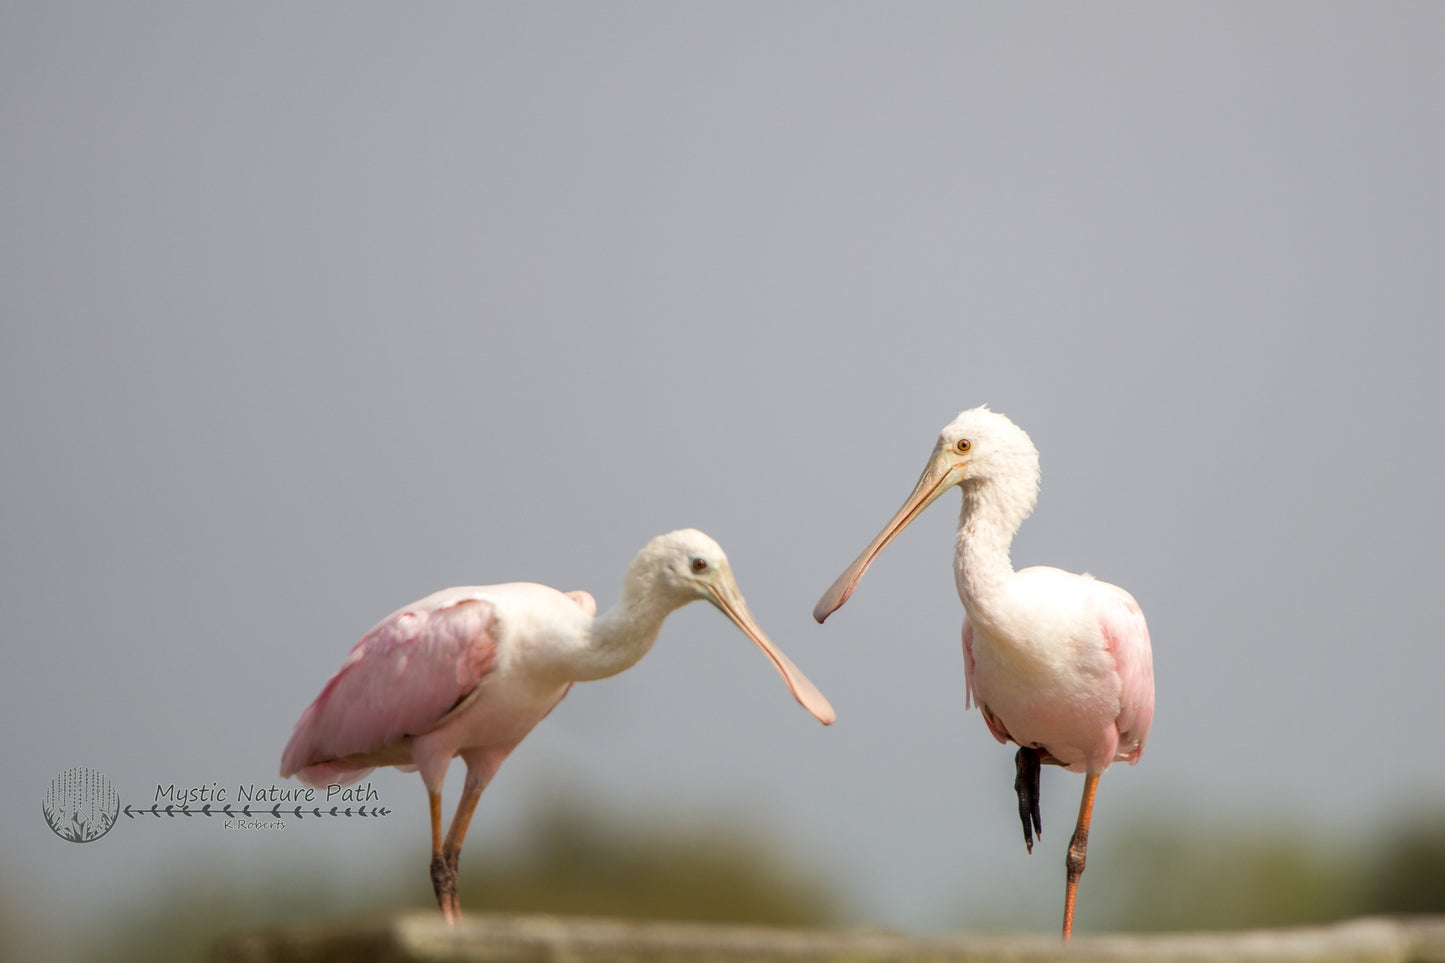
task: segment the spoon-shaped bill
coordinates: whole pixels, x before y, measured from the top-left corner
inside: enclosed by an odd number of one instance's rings
[[[729,575],[715,586],[713,596],[708,599],[755,643],[771,661],[785,681],[796,700],[824,725],[831,725],[837,716],[828,700],[788,657],[770,641],[755,621],[735,583]]]
[[[820,598],[813,611],[813,616],[817,622],[822,623],[848,600],[863,575],[879,553],[926,508],[956,482],[952,466],[941,444],[935,450],[912,493],[883,529]]]

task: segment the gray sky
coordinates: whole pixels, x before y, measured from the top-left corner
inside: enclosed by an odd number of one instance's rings
[[[840,720],[826,731],[804,713],[743,636],[703,605],[674,615],[651,656],[623,676],[578,688],[509,761],[483,800],[472,838],[505,837],[549,793],[574,792],[614,810],[750,813],[804,861],[835,871],[861,895],[860,922],[932,927],[969,899],[1007,893],[1046,930],[1056,926],[1065,834],[1082,781],[1046,773],[1043,856],[1023,857],[1011,793],[1012,757],[965,708],[951,556],[956,499],[934,507],[883,555],[845,610],[819,628],[810,607],[909,492],[943,423],[984,402],[1025,426],[1043,453],[1041,503],[1015,542],[1014,562],[1085,570],[1130,589],[1145,608],[1154,642],[1159,710],[1142,765],[1112,769],[1100,788],[1095,841],[1119,837],[1135,818],[1221,813],[1266,824],[1284,810],[1321,827],[1369,825],[1445,791],[1440,704],[1441,378],[1445,235],[1445,10],[1436,5],[1315,3],[1026,6],[972,4],[247,5],[243,8],[17,3],[0,12],[0,487],[0,723],[7,740],[0,861],[44,892],[108,893],[207,860],[218,870],[297,856],[354,868],[414,840],[417,863],[384,871],[423,873],[427,807],[417,777],[387,772],[375,781],[395,813],[384,832],[332,826],[271,834],[125,825],[92,846],[61,844],[37,814],[46,783],[70,765],[101,768],[130,802],[160,783],[270,783],[292,723],[363,631],[395,607],[444,586],[530,579],[615,600],[624,565],[652,534],[695,525],[724,545],[757,619],[833,701]]]

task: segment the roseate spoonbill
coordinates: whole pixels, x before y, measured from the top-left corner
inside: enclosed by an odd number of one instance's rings
[[[444,589],[393,613],[364,635],[299,720],[281,759],[280,774],[316,786],[354,782],[379,765],[419,772],[429,796],[432,837],[431,876],[439,906],[449,923],[461,916],[456,887],[459,852],[479,796],[507,756],[564,697],[574,682],[606,678],[633,666],[650,650],[668,613],[699,598],[714,604],[765,652],[800,703],[826,726],[834,721],[834,711],[824,696],[763,633],[747,608],[721,547],[703,532],[689,529],[655,537],[639,552],[626,571],[619,603],[598,618],[594,598],[585,591],[562,592],[532,582]],[[441,790],[447,768],[455,755],[463,758],[467,774],[455,816],[443,840],[441,829]]]
[[[962,630],[967,705],[976,701],[991,733],[1000,743],[1017,742],[1015,789],[1027,848],[1032,852],[1033,832],[1040,829],[1038,794],[1041,761],[1086,774],[1077,825],[1068,850],[1063,938],[1071,936],[1078,879],[1084,870],[1088,830],[1099,776],[1113,761],[1139,762],[1148,735],[1154,708],[1152,656],[1145,620],[1137,603],[1125,590],[1090,577],[1043,566],[1014,571],[1010,559],[1011,539],[1036,503],[1039,480],[1038,452],[1026,433],[1005,416],[982,407],[964,411],[944,428],[916,488],[889,523],[823,595],[812,613],[820,623],[846,602],[869,565],[888,543],[929,505],[954,485],[963,490],[954,564],[957,589],[966,612]]]

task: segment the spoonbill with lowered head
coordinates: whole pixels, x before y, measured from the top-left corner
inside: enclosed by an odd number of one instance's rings
[[[826,698],[763,633],[747,608],[721,547],[704,533],[688,529],[652,538],[628,566],[618,604],[598,618],[594,598],[583,590],[564,593],[532,582],[445,589],[394,612],[369,631],[301,716],[281,759],[280,773],[314,786],[355,782],[379,765],[419,772],[429,796],[432,837],[431,876],[438,904],[449,923],[461,916],[456,884],[460,849],[479,796],[503,762],[533,727],[561,701],[574,682],[605,678],[631,667],[650,650],[668,613],[699,598],[715,605],[765,652],[800,703],[826,726],[836,718]],[[456,755],[467,765],[462,797],[444,839],[441,830],[441,791],[447,767]]]
[[[1071,937],[1078,881],[1084,870],[1088,830],[1099,776],[1113,761],[1139,762],[1155,709],[1151,646],[1142,610],[1126,590],[1090,577],[1043,566],[1014,571],[1010,559],[1011,539],[1036,502],[1039,480],[1038,452],[1026,433],[1005,416],[982,407],[964,411],[944,428],[916,488],[890,522],[823,595],[812,613],[819,623],[844,604],[873,560],[901,530],[950,487],[963,491],[954,565],[957,589],[966,612],[962,632],[967,699],[977,703],[988,728],[998,741],[1018,743],[1015,786],[1028,851],[1039,826],[1039,765],[1046,761],[1086,775],[1077,825],[1068,850],[1063,938]]]

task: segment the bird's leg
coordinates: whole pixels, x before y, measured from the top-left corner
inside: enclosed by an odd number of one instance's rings
[[[435,880],[437,863],[440,858],[449,885],[446,894],[448,902],[443,905],[443,912],[449,922],[455,924],[461,915],[457,884],[459,857],[464,838],[485,783],[482,773],[469,767],[456,813],[445,838],[433,859],[433,875]],[[433,824],[439,828],[439,812]],[[442,899],[442,892],[438,889],[438,899]]]
[[[443,841],[441,823],[441,798],[440,793],[428,790],[431,826],[432,850],[430,873],[438,905],[448,923],[455,924],[456,877],[455,870],[447,866],[443,853]]]
[[[1071,938],[1075,907],[1077,885],[1084,870],[1089,826],[1099,778],[1099,773],[1089,772],[1086,777],[1077,825],[1070,843],[1066,860],[1067,875],[1065,909],[1063,925],[1063,939],[1066,943]]]
[[[1041,840],[1040,789],[1041,758],[1038,751],[1028,747],[1021,747],[1016,754],[1016,777],[1014,788],[1018,798],[1018,808],[1027,849],[1031,855],[1035,833]]]

